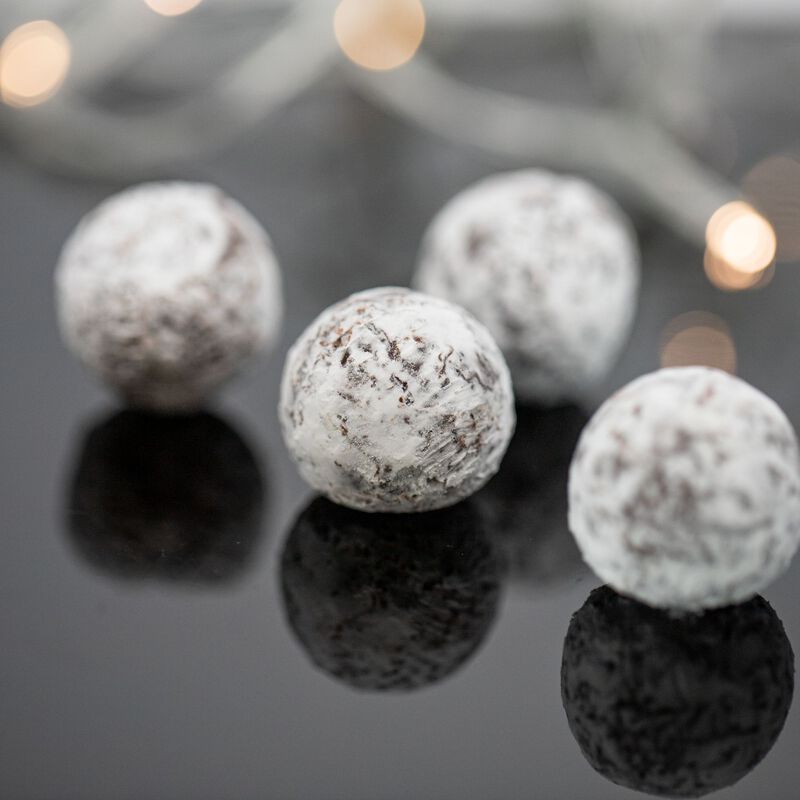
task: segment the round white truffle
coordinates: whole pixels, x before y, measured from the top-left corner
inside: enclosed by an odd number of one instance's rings
[[[124,191],[104,201],[83,219],[63,248],[56,274],[57,301],[62,332],[70,350],[88,367],[132,405],[163,410],[180,410],[197,406],[251,355],[275,343],[280,326],[283,307],[279,269],[268,237],[257,221],[241,206],[212,185],[176,182],[145,184]]]
[[[453,198],[434,219],[424,238],[414,284],[422,291],[451,300],[466,308],[488,327],[507,358],[519,399],[549,403],[574,398],[609,372],[627,340],[635,312],[639,279],[638,251],[630,224],[609,197],[579,178],[558,176],[544,171],[525,171],[491,176]]]
[[[699,366],[661,370],[636,380],[606,401],[583,432],[571,465],[569,481],[569,524],[587,564],[614,589],[656,607],[689,610],[716,607],[748,600],[786,569],[800,541],[800,462],[796,437],[789,421],[774,402],[743,381],[720,371]]]
[[[327,309],[309,326],[289,352],[283,376],[279,414],[286,443],[306,482],[329,498],[348,507],[375,512],[427,511],[449,506],[474,493],[496,472],[514,430],[515,416],[510,375],[502,355],[488,331],[463,310],[444,301],[399,288],[379,288],[353,295]]]

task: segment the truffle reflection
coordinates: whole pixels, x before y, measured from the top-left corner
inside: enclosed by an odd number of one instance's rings
[[[248,563],[260,534],[264,496],[262,474],[254,455],[242,438],[221,420],[207,413],[173,417],[128,410],[117,413],[91,428],[84,439],[71,487],[68,529],[78,552],[97,569],[126,577],[221,583],[238,575]]]
[[[567,483],[570,461],[581,432],[588,420],[587,415],[575,405],[548,409],[522,406],[517,408],[517,428],[498,474],[477,497],[489,524],[489,529],[505,553],[511,577],[526,583],[540,585],[551,583],[580,569],[582,565],[581,555],[567,526]]]
[[[596,589],[571,621],[564,645],[561,680],[562,698],[571,730],[591,767],[616,784],[653,794],[674,797],[698,797],[736,783],[757,765],[773,746],[784,724],[793,696],[794,655],[779,618],[763,598],[697,615],[675,617],[620,596],[607,587]]]
[[[281,562],[282,589],[289,625],[314,663],[319,669],[361,691],[401,691],[417,689],[444,679],[470,658],[485,638],[496,615],[500,591],[498,563],[490,543],[479,524],[475,508],[468,502],[440,511],[412,515],[366,514],[341,507],[319,497],[299,516],[287,540]]]

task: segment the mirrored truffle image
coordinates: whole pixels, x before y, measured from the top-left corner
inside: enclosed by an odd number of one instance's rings
[[[280,271],[268,235],[244,208],[213,185],[178,182],[141,184],[111,197],[85,216],[64,246],[56,272],[57,303],[62,334],[69,348],[88,368],[132,406],[160,410],[186,410],[198,407],[252,355],[274,344],[280,331],[283,307]]]
[[[561,675],[562,698],[570,729],[590,765],[605,778],[622,786],[663,797],[699,797],[733,784],[750,772],[767,755],[781,732],[792,701],[794,681],[794,655],[781,622],[769,604],[759,596],[741,605],[678,617],[618,595],[607,586],[595,590],[572,619],[565,639]]]
[[[575,398],[608,373],[627,340],[636,310],[639,279],[639,254],[631,224],[611,198],[582,179],[538,170],[527,170],[490,176],[452,198],[433,220],[424,237],[414,280],[414,288],[449,300],[466,308],[491,331],[509,363],[518,400],[551,403]]]
[[[633,381],[605,402],[582,433],[569,473],[569,525],[587,563],[606,584],[651,606],[685,610],[719,607],[751,598],[786,570],[800,542],[800,456],[795,432],[785,414],[771,399],[739,378],[704,366],[663,369]]]
[[[122,578],[208,584],[223,583],[241,575],[251,561],[260,538],[265,496],[264,482],[258,461],[245,441],[223,421],[209,413],[168,417],[126,409],[92,426],[84,437],[70,487],[67,512],[68,532],[76,551],[97,570]]]
[[[477,512],[469,501],[446,510],[416,515],[370,515],[340,507],[320,497],[301,512],[286,542],[281,561],[281,582],[287,622],[316,668],[357,690],[376,692],[400,692],[418,689],[444,680],[473,656],[492,627],[500,599],[500,571],[497,557],[481,526]]]
[[[514,400],[508,368],[490,333],[464,310],[444,301],[401,288],[387,287],[360,292],[326,309],[301,335],[288,354],[283,373],[279,414],[284,440],[304,479],[318,492],[347,507],[374,512],[424,512],[450,506],[476,492],[497,471],[514,429]]]
[[[518,406],[516,430],[499,472],[475,498],[486,516],[488,528],[504,554],[510,578],[518,584],[533,588],[553,585],[584,568],[580,553],[567,525],[567,481],[570,461],[580,433],[588,420],[587,414],[577,406],[568,405],[554,408]]]

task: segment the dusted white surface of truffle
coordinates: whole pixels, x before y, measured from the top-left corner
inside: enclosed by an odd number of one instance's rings
[[[337,503],[367,511],[401,512],[433,510],[454,504],[477,490],[497,471],[514,429],[515,417],[510,375],[500,351],[487,330],[463,310],[447,302],[399,288],[379,288],[356,294],[328,308],[307,328],[289,352],[283,374],[279,414],[286,443],[305,481]]]
[[[727,605],[749,599],[785,570],[796,550],[800,536],[800,464],[796,436],[787,418],[773,401],[743,381],[723,372],[701,366],[659,370],[636,380],[605,401],[583,432],[571,465],[569,481],[569,524],[586,562],[606,582],[620,592],[657,607],[691,610]]]
[[[266,232],[244,208],[212,185],[175,182],[138,185],[106,200],[84,218],[63,248],[56,274],[57,301],[62,332],[69,347],[85,365],[133,405],[161,409],[181,409],[196,406],[255,352],[273,344],[280,328],[283,306],[279,268]]]
[[[541,171],[522,171],[489,177],[454,197],[434,219],[425,235],[415,278],[415,288],[462,305],[489,328],[507,359],[518,398],[548,402],[572,398],[609,372],[628,337],[636,307],[639,278],[638,251],[630,225],[612,199],[582,180]]]

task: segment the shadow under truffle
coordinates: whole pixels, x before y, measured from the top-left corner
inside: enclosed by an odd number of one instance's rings
[[[167,416],[125,409],[91,427],[83,440],[70,487],[67,512],[69,536],[78,553],[96,569],[119,577],[213,584],[227,582],[242,573],[253,556],[261,531],[266,492],[261,467],[246,442],[225,422],[207,412],[183,416]]]
[[[740,605],[677,617],[618,595],[606,586],[593,591],[582,608],[572,618],[564,645],[561,675],[562,698],[570,729],[591,766],[604,777],[617,784],[651,794],[670,797],[698,797],[738,782],[766,756],[781,732],[792,701],[794,681],[794,655],[782,623],[768,603],[760,596]]]
[[[288,623],[301,645],[318,669],[358,690],[381,692],[414,690],[443,680],[468,660],[487,636],[497,613],[501,589],[499,562],[474,507],[469,501],[445,510],[416,514],[366,514],[338,506],[323,498],[317,498],[301,513],[287,539],[281,561],[281,584]]]

